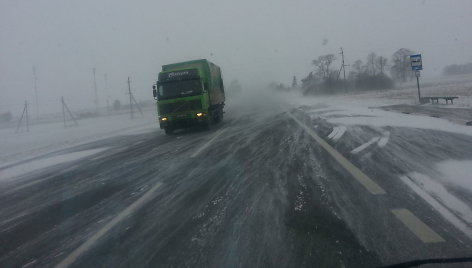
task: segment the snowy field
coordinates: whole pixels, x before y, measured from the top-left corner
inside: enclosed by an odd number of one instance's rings
[[[472,77],[469,75],[462,75],[464,76],[443,77],[439,77],[431,79],[426,79],[420,78],[420,88],[422,97],[445,96],[458,96],[459,98],[454,101],[454,105],[441,105],[445,103],[445,101],[441,100],[438,106],[452,108],[472,108]],[[367,92],[358,94],[353,94],[356,99],[371,99],[372,97],[380,99],[387,105],[402,104],[417,104],[418,98],[417,85],[415,81],[399,86],[395,90],[371,92]]]
[[[31,125],[28,133],[23,125],[19,133],[15,133],[15,127],[0,129],[0,167],[12,164],[16,162],[32,158],[62,149],[97,140],[120,135],[128,135],[159,130],[155,108],[151,107],[143,110],[144,116],[136,114],[134,119],[131,119],[129,114],[122,114],[83,119],[78,121],[79,125],[64,127],[62,121],[40,124]],[[68,125],[73,125],[69,121]]]

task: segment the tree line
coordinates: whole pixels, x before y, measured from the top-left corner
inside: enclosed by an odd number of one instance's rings
[[[335,65],[337,58],[334,54],[330,54],[322,55],[311,61],[314,68],[307,76],[300,80],[301,84],[300,86],[295,76],[293,77],[292,84],[292,88],[301,88],[304,94],[320,94],[343,92],[357,90],[367,90],[386,89],[393,88],[396,82],[403,83],[412,80],[415,76],[411,68],[409,56],[416,53],[408,49],[402,48],[393,53],[390,58],[385,57],[374,53],[369,53],[364,61],[360,60],[356,60],[350,66],[350,70],[344,79],[343,66],[339,67]],[[278,90],[284,87],[281,85],[277,86]]]
[[[469,64],[459,65],[455,64],[446,66],[444,67],[443,72],[444,75],[452,75],[471,74],[472,72],[472,63],[467,63]]]

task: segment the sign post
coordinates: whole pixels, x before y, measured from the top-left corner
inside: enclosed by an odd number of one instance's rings
[[[415,71],[415,75],[417,80],[418,98],[421,105],[421,98],[420,87],[419,82],[420,72],[422,69],[422,61],[421,54],[416,54],[414,55],[410,55],[410,59],[411,63],[412,71]]]

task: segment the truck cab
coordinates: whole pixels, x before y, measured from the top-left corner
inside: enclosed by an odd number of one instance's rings
[[[165,130],[166,134],[170,134],[176,129],[197,126],[203,126],[208,129],[212,123],[216,123],[222,120],[223,116],[224,100],[224,93],[223,82],[219,67],[205,60],[194,61],[167,65],[163,66],[163,71],[159,73],[157,84],[153,88],[153,93],[154,97],[157,101],[157,109],[159,120],[160,128]]]

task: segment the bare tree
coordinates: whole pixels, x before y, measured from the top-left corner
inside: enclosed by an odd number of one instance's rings
[[[381,74],[384,74],[384,72],[388,62],[388,59],[382,56],[378,56],[376,59],[375,64],[376,64],[376,68],[379,69]]]
[[[293,76],[292,84],[292,88],[297,88],[298,86],[298,85],[297,81],[296,76]]]
[[[363,60],[356,60],[351,66],[351,70],[352,70],[349,75],[349,78],[352,79],[356,79],[365,71],[365,67],[362,61]]]
[[[373,53],[368,54],[367,59],[366,67],[367,67],[368,72],[371,76],[375,76],[376,72],[376,63],[375,65],[376,59],[377,57],[375,53],[371,52]]]
[[[391,60],[392,64],[390,71],[394,79],[399,81],[402,82],[413,79],[414,75],[414,74],[411,70],[410,61],[409,56],[413,54],[414,54],[414,52],[410,50],[405,48],[401,48],[394,53]]]
[[[326,54],[328,55],[323,55],[312,61],[312,64],[316,66],[318,69],[316,73],[320,77],[325,79],[330,77],[330,70],[329,68],[332,63],[336,60],[336,57],[332,54]]]

